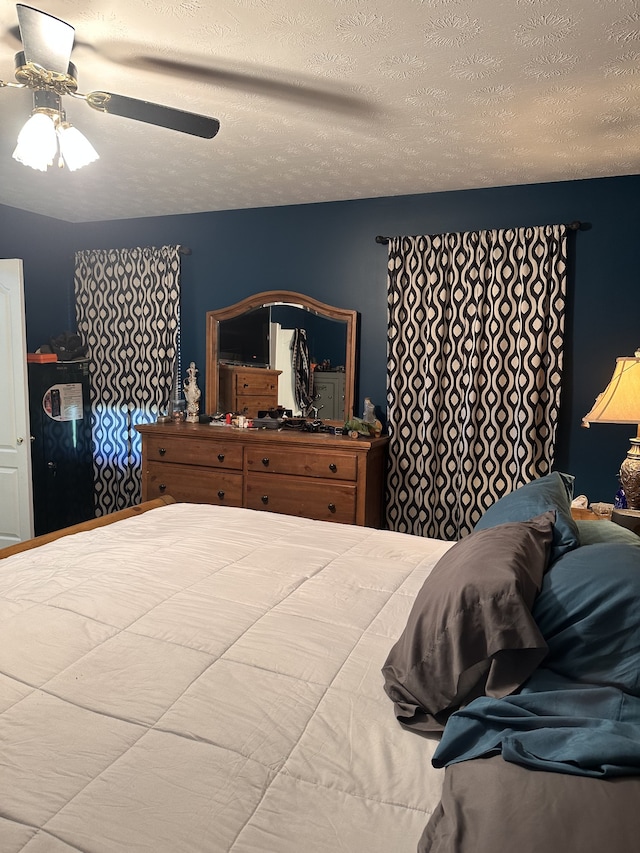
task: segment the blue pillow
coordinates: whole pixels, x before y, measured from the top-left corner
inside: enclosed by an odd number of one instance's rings
[[[573,681],[617,687],[640,698],[640,552],[635,545],[615,543],[582,546],[561,557],[548,571],[533,609],[533,616],[550,649],[543,666]],[[608,522],[589,522],[598,526]]]
[[[571,515],[572,477],[558,472],[552,473],[524,485],[501,498],[497,502],[487,509],[475,527],[475,530],[487,529],[504,523],[527,521],[550,510],[554,510],[556,514],[550,560],[550,564],[567,552],[579,546],[580,542],[577,526]]]
[[[581,546],[605,543],[619,543],[632,545],[636,547],[640,547],[640,536],[635,533],[631,530],[618,524],[602,520],[598,521],[588,520],[577,520],[576,523],[579,535]]]

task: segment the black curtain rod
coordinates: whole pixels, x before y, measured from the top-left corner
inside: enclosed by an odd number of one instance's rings
[[[193,253],[192,252],[191,248],[184,246],[178,246],[178,250],[179,254],[184,255],[190,255]]]
[[[583,222],[577,220],[569,223],[565,226],[570,230],[575,231],[581,230],[583,226]],[[375,238],[375,242],[379,244],[388,244],[390,239],[391,238],[381,235],[377,235]]]

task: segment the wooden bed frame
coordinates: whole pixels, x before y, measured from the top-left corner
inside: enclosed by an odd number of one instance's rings
[[[28,550],[69,535],[98,528],[127,518],[136,516],[147,511],[164,505],[168,505],[177,502],[170,495],[165,496],[144,502],[138,505],[52,532],[0,549],[0,560],[17,553]]]

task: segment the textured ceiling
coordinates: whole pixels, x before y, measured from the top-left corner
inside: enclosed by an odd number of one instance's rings
[[[299,0],[43,0],[32,4],[77,28],[73,55],[81,93],[101,89],[218,117],[222,130],[210,141],[95,112],[81,101],[64,97],[68,118],[94,143],[101,160],[74,173],[57,168],[39,173],[11,159],[16,137],[32,106],[29,91],[0,88],[0,203],[74,222],[304,203],[633,174],[640,172],[640,14],[635,0]],[[0,79],[13,81],[16,14],[14,3],[0,3]]]

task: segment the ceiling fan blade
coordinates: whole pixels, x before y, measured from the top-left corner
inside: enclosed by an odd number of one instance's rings
[[[139,121],[204,138],[211,139],[216,135],[220,127],[220,122],[214,118],[112,93],[100,91],[90,93],[84,96],[88,104],[93,108],[99,111]]]
[[[76,41],[76,46],[97,53],[103,58],[118,65],[124,65],[128,69],[148,71],[196,82],[251,94],[317,109],[346,114],[353,117],[365,116],[369,118],[376,112],[375,106],[366,96],[346,90],[344,86],[326,79],[321,80],[309,74],[295,73],[259,64],[241,65],[218,59],[214,65],[199,57],[172,57],[149,54],[148,45],[127,41],[115,43],[95,42],[91,44]]]
[[[358,96],[333,88],[325,82],[321,83],[312,78],[305,77],[299,74],[293,79],[275,69],[263,68],[255,65],[249,72],[220,66],[212,67],[205,64],[182,61],[157,56],[139,55],[130,58],[127,63],[131,67],[163,73],[169,73],[173,76],[203,82],[308,106],[353,114],[365,111],[370,114],[371,106]]]
[[[21,4],[17,4],[17,12],[21,37],[26,61],[42,67],[48,71],[67,75],[74,39],[75,30],[72,26],[59,19],[31,7]]]

